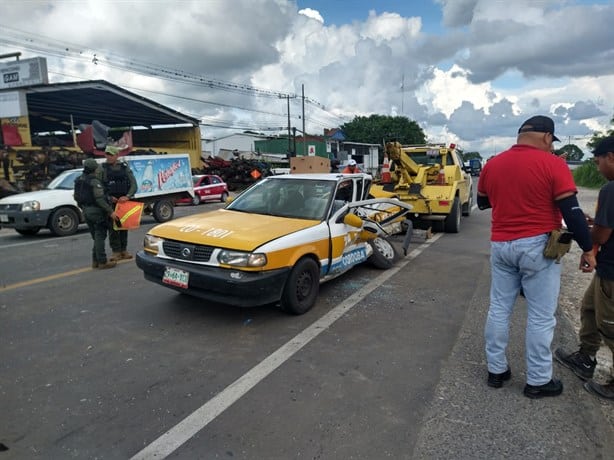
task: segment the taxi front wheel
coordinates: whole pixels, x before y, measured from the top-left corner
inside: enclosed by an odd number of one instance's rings
[[[373,253],[368,260],[375,268],[382,269],[388,269],[392,267],[398,258],[398,254],[396,250],[389,240],[381,237],[378,237],[368,242],[373,247]]]
[[[300,315],[305,313],[311,309],[314,305],[319,292],[319,266],[312,258],[303,258],[296,263],[289,275],[285,285],[281,300],[281,307],[283,311],[296,315]]]

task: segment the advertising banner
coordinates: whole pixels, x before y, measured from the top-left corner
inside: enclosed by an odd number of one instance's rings
[[[180,191],[192,190],[192,177],[189,156],[185,155],[160,155],[153,158],[149,156],[140,160],[137,155],[129,160],[130,167],[135,177],[138,186],[136,197],[145,196],[151,194],[155,195]]]

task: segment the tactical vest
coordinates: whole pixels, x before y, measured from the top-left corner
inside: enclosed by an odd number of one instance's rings
[[[128,166],[122,163],[120,168],[117,170],[111,167],[107,164],[103,163],[105,174],[104,188],[107,194],[114,197],[126,196],[130,188],[130,180],[126,170]]]
[[[74,197],[79,207],[95,205],[96,203],[91,182],[92,177],[88,177],[84,174],[75,179],[74,186]]]

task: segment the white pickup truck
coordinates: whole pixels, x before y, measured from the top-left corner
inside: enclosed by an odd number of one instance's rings
[[[80,224],[84,223],[84,217],[73,197],[75,179],[82,174],[82,169],[72,169],[64,172],[52,180],[46,188],[38,191],[16,194],[0,199],[0,226],[4,228],[13,228],[21,235],[33,235],[43,228],[48,228],[55,236],[65,236],[74,234]],[[173,218],[175,199],[194,196],[190,163],[188,154],[176,154],[172,155],[149,155],[125,157],[121,161],[126,161],[136,178],[138,187],[134,200],[145,202],[145,213],[151,214],[157,222],[165,222]]]

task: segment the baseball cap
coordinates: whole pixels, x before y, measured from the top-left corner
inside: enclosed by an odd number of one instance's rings
[[[348,162],[348,166],[356,166],[357,163],[356,162],[354,159],[350,159]]]
[[[544,116],[534,116],[525,121],[521,126],[518,131],[518,133],[531,132],[538,132],[549,133],[553,135],[553,140],[558,142],[560,141],[554,134],[554,123],[552,119],[548,117]]]
[[[614,152],[614,135],[601,139],[593,150],[593,156],[605,156],[609,152]]]
[[[111,145],[107,145],[107,146],[105,149],[105,153],[109,155],[115,156],[119,154],[120,148]]]

